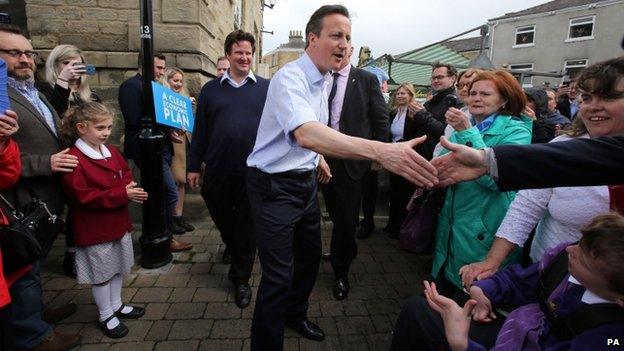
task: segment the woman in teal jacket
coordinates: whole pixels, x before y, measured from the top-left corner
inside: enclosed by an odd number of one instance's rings
[[[510,204],[514,198],[516,192],[500,192],[490,176],[483,176],[475,180],[448,187],[444,205],[440,213],[437,230],[432,273],[439,286],[447,296],[455,295],[459,300],[461,295],[457,295],[462,287],[459,270],[464,265],[483,260],[487,255],[498,227],[503,219]],[[446,115],[447,121],[455,130],[449,139],[453,142],[463,144],[477,149],[508,144],[529,144],[531,140],[532,120],[520,114],[525,110],[526,100],[524,92],[514,77],[505,71],[487,71],[480,74],[471,82],[469,104],[470,118],[459,110],[451,108]],[[520,254],[516,252],[508,257],[506,263],[517,262]],[[445,149],[442,154],[449,152]]]

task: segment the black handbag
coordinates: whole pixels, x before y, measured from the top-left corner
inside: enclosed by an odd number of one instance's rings
[[[0,203],[9,223],[0,229],[0,247],[2,251],[3,268],[5,273],[9,273],[33,263],[46,256],[57,236],[64,226],[64,221],[58,216],[52,214],[45,203],[27,186],[29,192],[32,198],[30,202],[22,206],[18,204],[15,208],[4,196],[0,195]]]
[[[446,188],[436,188],[429,190],[419,188],[415,192],[407,206],[408,213],[402,225],[399,236],[399,246],[403,249],[413,253],[424,254],[428,254],[432,253],[439,214],[444,204],[446,193]]]

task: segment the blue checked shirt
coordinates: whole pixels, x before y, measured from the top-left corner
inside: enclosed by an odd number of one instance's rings
[[[14,78],[10,77],[8,79],[8,85],[15,89],[25,97],[39,112],[44,118],[46,122],[55,135],[58,135],[57,130],[54,119],[53,114],[44,102],[40,99],[38,90],[34,87],[34,80],[28,80],[23,82],[17,81]]]

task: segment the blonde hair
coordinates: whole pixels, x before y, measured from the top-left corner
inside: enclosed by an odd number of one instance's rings
[[[66,146],[72,146],[79,137],[77,126],[78,123],[92,123],[100,121],[105,118],[113,118],[112,112],[103,104],[96,102],[89,102],[84,104],[69,108],[64,115],[60,129],[62,140]]]
[[[395,93],[392,105],[394,109],[395,108],[397,107],[396,102],[396,93],[399,89],[403,88],[407,90],[410,95],[411,95],[410,102],[415,99],[416,93],[413,85],[409,83],[403,83],[399,85],[395,91]]]
[[[84,58],[80,49],[72,45],[63,44],[55,47],[50,53],[46,61],[45,68],[46,66],[46,80],[51,86],[55,85],[59,75],[61,62],[70,58],[78,56],[85,62]],[[91,90],[87,81],[86,75],[82,75],[78,81],[78,85],[76,92],[82,102],[86,103],[91,101]],[[69,98],[69,102],[76,103],[74,94],[70,94]]]
[[[180,69],[176,67],[167,67],[164,74],[163,79],[163,85],[168,88],[172,88],[171,87],[168,80],[172,79],[175,74],[181,74],[184,80],[185,76],[184,72]],[[188,90],[187,92],[186,84],[183,84],[180,94],[188,97],[189,95]]]

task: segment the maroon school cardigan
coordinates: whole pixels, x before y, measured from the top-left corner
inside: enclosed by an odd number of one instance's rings
[[[132,175],[123,157],[117,149],[111,146],[107,145],[112,157],[100,160],[93,159],[85,155],[75,146],[71,147],[69,153],[78,157],[78,165],[71,173],[62,173],[62,184],[68,200],[71,221],[68,225],[72,225],[76,246],[86,246],[114,241],[123,237],[125,233],[133,230],[128,209],[128,199],[125,186],[133,180]]]

